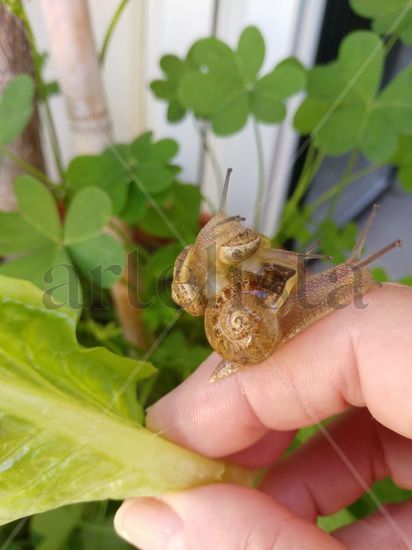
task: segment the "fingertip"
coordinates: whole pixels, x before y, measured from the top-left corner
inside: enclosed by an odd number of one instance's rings
[[[165,548],[172,548],[175,550],[184,550],[186,547],[183,523],[173,509],[160,499],[146,497],[142,497],[125,501],[118,510],[114,519],[114,527],[119,536],[129,543],[134,545],[142,550],[162,550]]]

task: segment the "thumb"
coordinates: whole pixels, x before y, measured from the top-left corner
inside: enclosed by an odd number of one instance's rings
[[[144,550],[171,550],[223,548],[227,550],[236,550],[240,548],[297,549],[314,549],[341,550],[345,547],[313,524],[295,516],[291,512],[262,493],[254,490],[232,485],[218,484],[201,487],[184,492],[175,493],[163,496],[159,499],[151,498],[141,498],[130,500],[124,503],[116,514],[115,525],[117,532],[130,543]]]

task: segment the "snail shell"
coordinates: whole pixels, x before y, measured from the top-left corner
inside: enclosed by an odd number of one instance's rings
[[[259,276],[251,272],[238,272],[233,283],[225,287],[209,301],[205,310],[205,332],[210,344],[224,359],[245,365],[259,363],[269,356],[282,337],[278,317],[278,303],[273,294],[263,287]]]

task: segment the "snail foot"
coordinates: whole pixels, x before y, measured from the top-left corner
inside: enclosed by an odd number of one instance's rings
[[[240,364],[236,363],[230,361],[222,360],[213,372],[211,378],[210,376],[209,382],[214,383],[234,374],[240,370],[241,366]]]

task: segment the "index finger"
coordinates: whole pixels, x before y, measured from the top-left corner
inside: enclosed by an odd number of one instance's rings
[[[385,285],[368,292],[364,299],[367,304],[366,309],[359,309],[353,304],[328,316],[278,348],[274,354],[262,364],[242,370],[228,379],[212,384],[207,381],[221,359],[215,354],[208,358],[194,374],[181,385],[154,405],[148,412],[147,423],[150,428],[183,445],[209,456],[224,456],[247,447],[259,440],[269,429],[289,430],[313,424],[350,406],[367,406],[373,416],[385,426],[407,437],[412,437],[412,289],[396,285]]]

